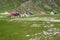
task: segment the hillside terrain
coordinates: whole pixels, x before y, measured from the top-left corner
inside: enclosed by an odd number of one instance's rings
[[[59,13],[60,11],[60,7],[59,3],[60,5],[60,0],[0,0],[0,12],[9,11],[9,12],[12,11],[16,10],[20,12],[28,11],[30,11],[37,12],[37,13],[42,10],[47,12],[47,13],[51,11],[53,11],[57,13]],[[24,11],[22,11],[22,10],[23,10]]]
[[[0,0],[0,40],[60,40],[60,0]]]

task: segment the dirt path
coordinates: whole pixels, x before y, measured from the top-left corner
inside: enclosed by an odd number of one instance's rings
[[[8,20],[11,21],[15,21],[13,20],[18,21],[45,21],[56,22],[60,22],[60,20],[57,20],[53,18],[43,18],[36,17],[32,18],[19,18]]]

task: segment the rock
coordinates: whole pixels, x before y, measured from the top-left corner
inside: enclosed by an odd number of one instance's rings
[[[26,37],[29,37],[31,35],[26,35]]]

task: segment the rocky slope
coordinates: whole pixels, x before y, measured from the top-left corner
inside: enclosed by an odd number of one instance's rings
[[[6,11],[12,11],[16,10],[20,12],[24,12],[28,11],[37,12],[38,13],[39,11],[43,11],[42,10],[47,12],[47,13],[51,11],[53,11],[57,13],[59,13],[60,11],[60,4],[59,6],[60,2],[59,0],[0,0],[0,11],[3,11],[1,12]]]

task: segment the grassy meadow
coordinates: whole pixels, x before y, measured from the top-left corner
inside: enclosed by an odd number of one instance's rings
[[[10,21],[8,20],[14,19],[16,18],[10,18],[6,17],[8,18],[4,17],[6,18],[0,18],[0,40],[60,40],[60,22],[56,22],[42,21],[27,21],[23,20],[22,22],[22,20],[18,20]],[[51,16],[47,15],[43,15],[45,16],[41,15],[39,16],[35,15],[34,17],[38,17],[42,18],[46,17],[50,17],[54,18],[55,17],[57,19],[59,19],[60,17],[55,15],[49,15]],[[26,17],[29,18],[31,17]],[[24,16],[23,18],[25,18]]]

